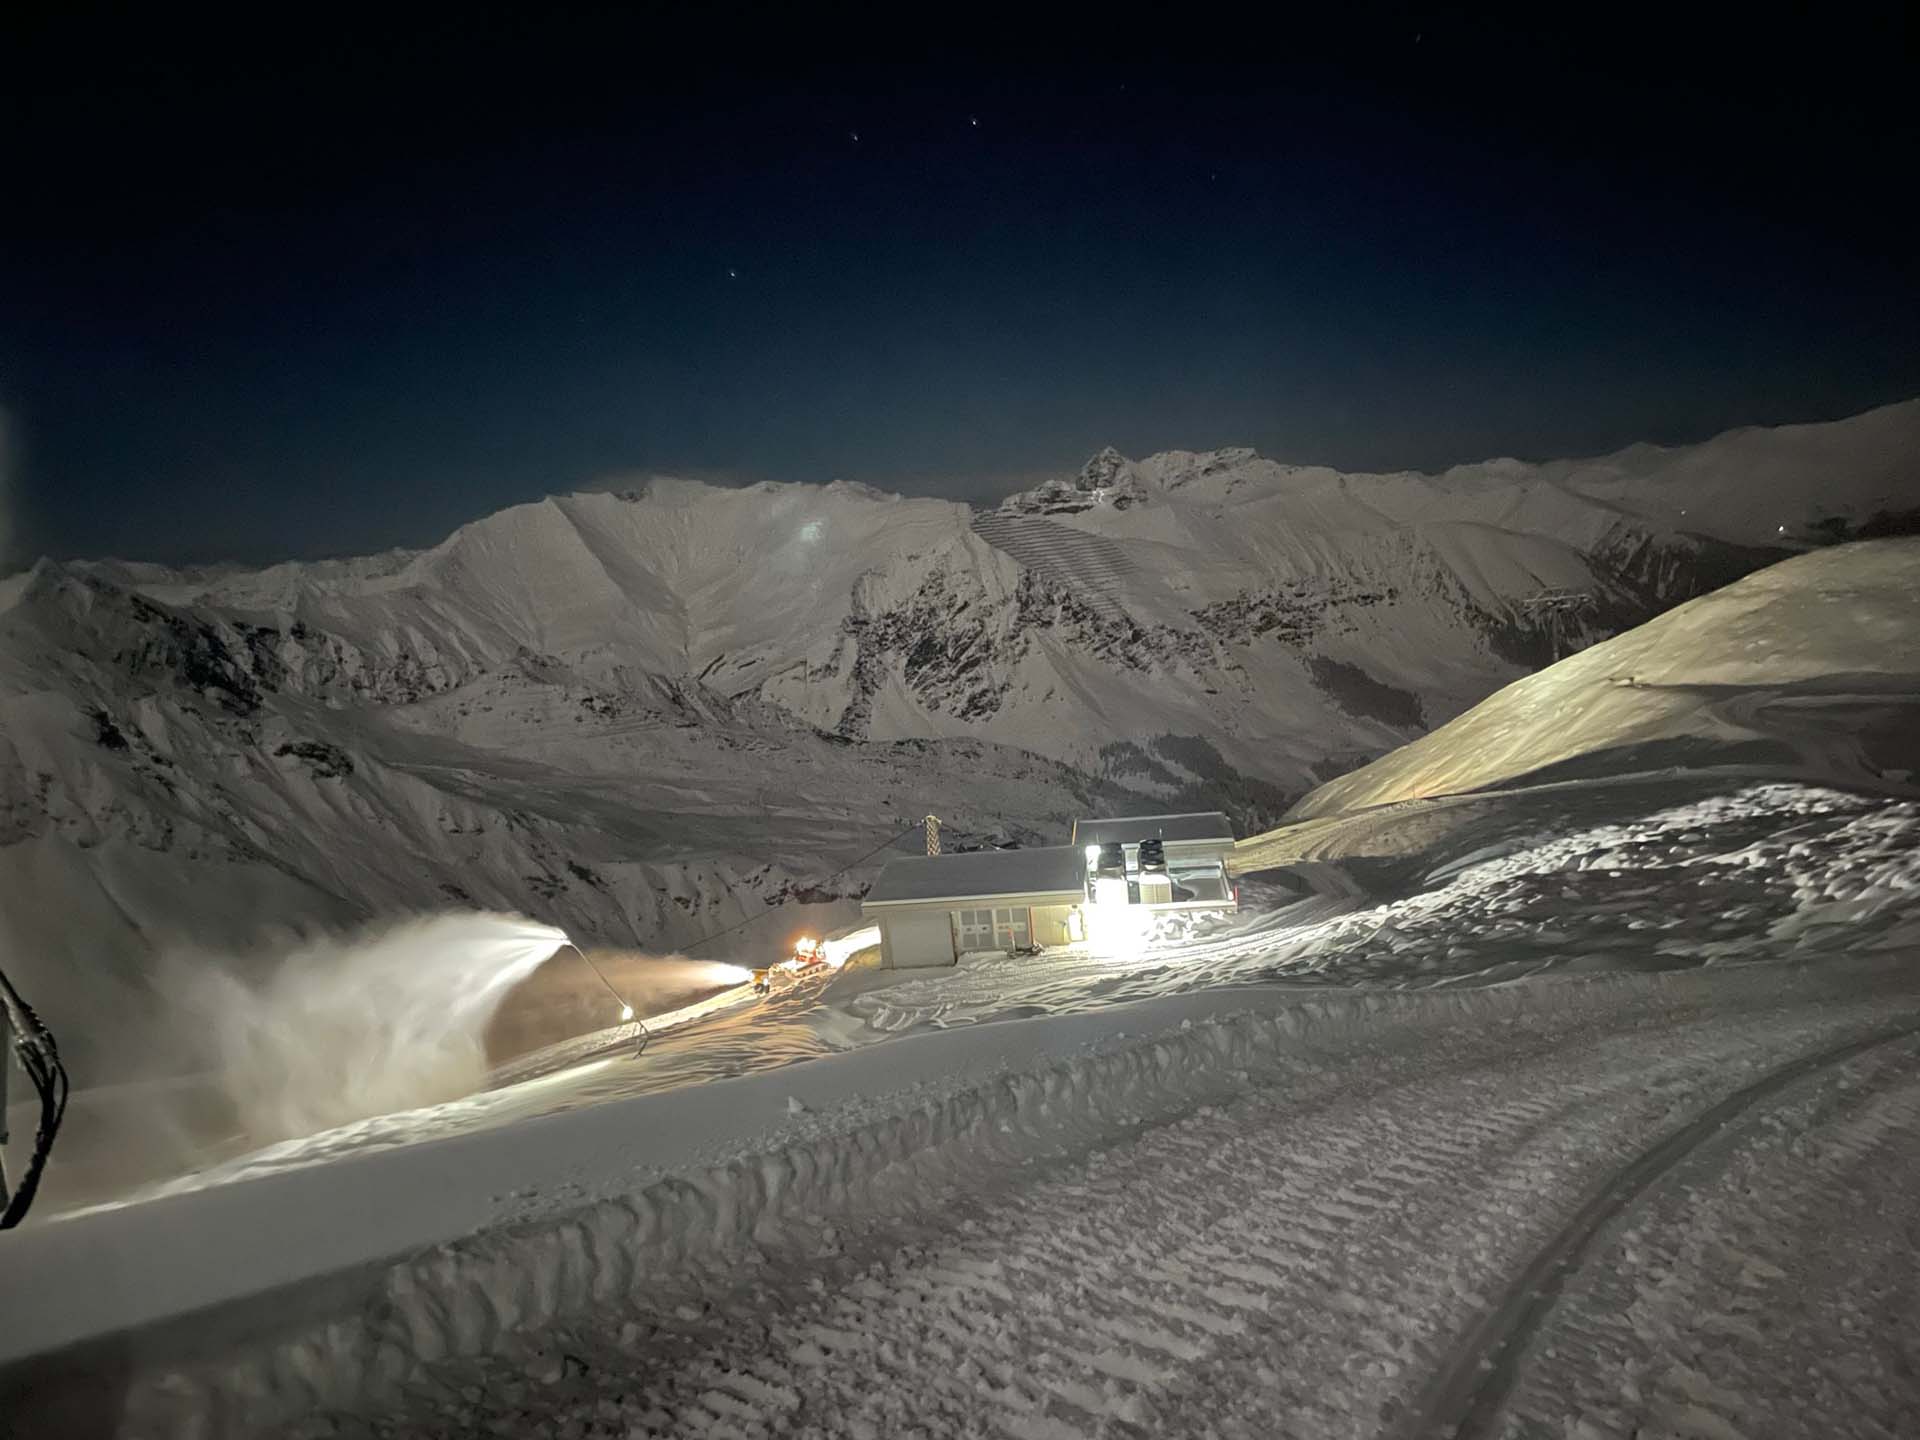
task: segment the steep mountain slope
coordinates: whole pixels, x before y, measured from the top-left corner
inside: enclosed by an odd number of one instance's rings
[[[1858,783],[1910,786],[1920,774],[1920,538],[1862,542],[1818,551],[1777,564],[1512,684],[1449,724],[1310,794],[1292,812],[1302,818],[1513,783],[1647,770],[1675,764],[1740,764],[1784,767]]]
[[[850,906],[867,872],[832,876],[932,809],[959,843],[1056,835],[1087,808],[1206,801],[1257,827],[1314,784],[1421,734],[1557,654],[1615,632],[1779,556],[1743,498],[1762,475],[1773,542],[1890,523],[1919,504],[1920,401],[1829,425],[1737,433],[1681,451],[1637,447],[1604,461],[1466,466],[1444,475],[1355,475],[1277,464],[1242,449],[1129,460],[1103,451],[1084,470],[985,512],[843,484],[725,489],[661,479],[639,492],[561,496],[485,517],[428,550],[313,564],[183,571],[119,562],[41,564],[0,583],[0,943],[20,984],[49,997],[50,1018],[92,1038],[149,1005],[156,948],[256,948],[266,931],[448,906],[525,910],[600,943],[675,946],[795,902]],[[745,931],[732,954],[749,957],[779,942],[775,924]]]

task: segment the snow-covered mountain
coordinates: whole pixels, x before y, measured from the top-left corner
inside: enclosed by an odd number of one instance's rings
[[[156,947],[249,947],[267,929],[447,906],[524,910],[602,944],[680,945],[791,901],[849,905],[866,873],[834,874],[931,809],[956,843],[1056,835],[1087,808],[1205,801],[1257,826],[1312,787],[1437,726],[1536,667],[1812,542],[1903,525],[1920,506],[1920,400],[1831,424],[1742,431],[1679,450],[1637,446],[1601,461],[1463,466],[1442,475],[1347,475],[1230,450],[1127,459],[1113,452],[988,512],[841,483],[723,489],[662,478],[640,491],[559,496],[476,520],[431,549],[343,561],[192,571],[118,562],[48,562],[0,583],[0,946],[23,989],[60,971],[70,1034],[142,1007]],[[744,932],[738,956],[778,943],[773,924]]]

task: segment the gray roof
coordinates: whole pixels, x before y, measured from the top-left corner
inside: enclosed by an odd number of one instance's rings
[[[953,899],[958,901],[1033,894],[1084,896],[1084,858],[1082,848],[1073,845],[1028,849],[988,850],[929,857],[897,858],[888,862],[865,896],[867,903],[914,902]]]
[[[1190,813],[1083,820],[1076,822],[1073,839],[1077,845],[1118,843],[1131,844],[1143,839],[1157,837],[1169,841],[1235,840],[1232,824],[1222,812],[1195,812]]]

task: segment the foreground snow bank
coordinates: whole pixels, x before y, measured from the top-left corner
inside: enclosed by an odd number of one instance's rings
[[[1902,983],[1903,966],[1838,965],[1552,982],[1489,990],[1308,996],[1276,989],[1177,996],[1103,1011],[937,1034],[766,1074],[622,1102],[88,1216],[9,1237],[1,1249],[12,1293],[36,1298],[0,1312],[0,1347],[15,1405],[57,1403],[67,1375],[77,1392],[94,1388],[104,1353],[126,1374],[129,1433],[246,1433],[317,1410],[374,1408],[421,1369],[447,1356],[491,1354],[537,1326],[614,1309],[623,1298],[841,1219],[911,1212],[954,1176],[988,1174],[1272,1081],[1319,1057],[1441,1036],[1464,1025],[1642,1012],[1653,1022],[1689,1007],[1771,1007]]]

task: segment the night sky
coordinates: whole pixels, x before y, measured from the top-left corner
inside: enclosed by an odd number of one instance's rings
[[[0,403],[9,436],[10,552],[258,560],[422,544],[499,505],[658,471],[725,479],[858,480],[910,492],[993,498],[1112,444],[1131,454],[1247,443],[1279,458],[1366,469],[1603,452],[1634,440],[1691,441],[1734,425],[1836,417],[1920,393],[1920,241],[1912,22],[1825,7],[1798,25],[1709,33],[1508,33],[1405,12],[1286,40],[1212,32],[1199,59],[1080,55],[1006,32],[1011,64],[975,44],[972,59],[813,63],[786,36],[673,34],[640,19],[479,22],[400,32],[300,10],[306,29],[142,30],[108,13],[19,19],[1,61],[5,214],[0,230]]]

